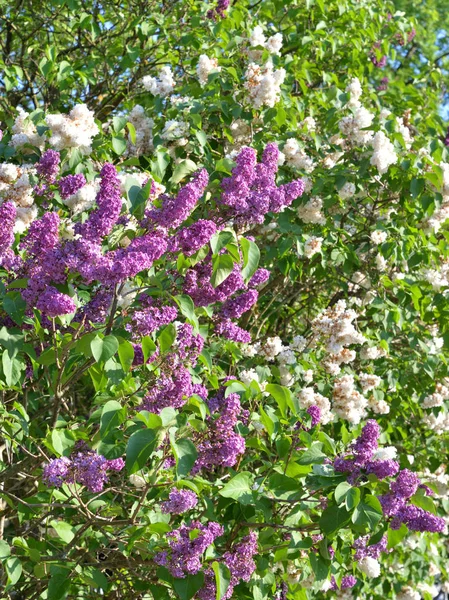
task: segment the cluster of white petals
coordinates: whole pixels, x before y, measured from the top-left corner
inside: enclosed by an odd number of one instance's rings
[[[94,113],[88,109],[87,105],[83,104],[79,104],[74,107],[68,115],[62,114],[50,114],[46,116],[46,122],[51,131],[51,135],[49,141],[50,146],[56,150],[62,150],[68,148],[76,148],[86,155],[90,154],[92,150],[92,138],[98,134],[99,130],[94,118]]]
[[[175,81],[170,66],[163,66],[159,72],[158,77],[146,76],[142,78],[142,84],[146,91],[150,92],[152,95],[157,96],[165,97],[172,93],[175,86]]]
[[[252,61],[248,66],[245,73],[245,80],[244,87],[248,92],[250,104],[255,108],[260,108],[264,106],[273,107],[279,101],[281,92],[280,87],[284,81],[286,74],[285,69],[281,68],[277,70],[274,69],[273,64],[270,59],[262,66]]]

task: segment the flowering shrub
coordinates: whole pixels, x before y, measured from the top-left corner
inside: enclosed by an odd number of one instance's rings
[[[5,13],[4,92],[0,149],[0,461],[0,575],[6,598],[178,598],[182,600],[350,598],[433,598],[436,584],[448,590],[449,475],[447,468],[449,409],[447,291],[449,287],[449,157],[447,129],[438,115],[443,84],[438,70],[424,71],[429,31],[391,3],[359,0],[165,3],[88,10],[77,1],[49,3],[37,17],[27,2]],[[21,34],[38,18],[35,39],[24,41]],[[42,28],[55,44],[40,47]],[[18,41],[34,59],[29,65]]]

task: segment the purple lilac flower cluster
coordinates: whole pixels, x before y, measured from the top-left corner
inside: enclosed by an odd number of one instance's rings
[[[357,579],[355,576],[351,575],[347,575],[342,577],[340,588],[339,588],[337,584],[334,576],[331,577],[331,585],[330,590],[335,591],[349,589],[353,588],[357,583]]]
[[[380,428],[376,421],[369,419],[363,428],[361,434],[353,444],[349,452],[352,458],[344,457],[337,457],[334,462],[335,471],[349,473],[348,481],[353,484],[364,474],[374,473],[380,479],[393,476],[399,471],[399,464],[395,461],[391,459],[383,460],[373,460],[373,456],[378,447],[378,439],[380,435]]]
[[[83,174],[80,173],[75,175],[68,175],[60,179],[58,183],[60,194],[63,199],[67,199],[72,195],[76,193],[86,184],[86,180]]]
[[[229,212],[236,224],[263,223],[266,212],[278,212],[304,193],[305,185],[301,178],[285,185],[277,186],[275,179],[278,168],[279,150],[275,143],[269,143],[264,150],[261,163],[257,164],[257,154],[252,148],[244,147],[236,158],[236,166],[232,171],[231,177],[224,179],[222,183],[223,193],[220,202],[230,208]]]
[[[16,216],[16,208],[14,204],[10,202],[5,202],[0,207],[0,221],[1,225],[0,234],[0,265],[2,265],[11,252],[11,246],[14,241],[14,232],[13,232]]]
[[[228,8],[230,4],[230,0],[217,0],[217,3],[215,8],[211,9],[207,12],[207,18],[215,20],[219,17],[222,18],[226,17],[225,16],[225,12]]]
[[[206,549],[213,543],[215,539],[223,534],[223,530],[222,526],[215,522],[210,522],[206,525],[202,525],[200,522],[194,521],[189,525],[181,525],[181,527],[167,534],[169,541],[169,550],[163,551],[156,554],[154,559],[156,563],[167,568],[174,577],[183,578],[190,574],[194,574],[199,572],[201,568],[201,558]]]
[[[207,421],[208,427],[206,435],[201,434],[197,445],[198,457],[191,473],[196,473],[203,469],[211,470],[221,466],[231,467],[235,465],[238,458],[245,450],[245,439],[234,431],[242,410],[238,394],[232,393],[225,397],[225,389],[221,389],[217,395],[210,399],[209,406],[211,414]]]
[[[60,157],[59,153],[53,150],[49,149],[43,153],[36,167],[36,170],[39,175],[49,183],[53,183],[56,179],[56,177],[59,171]]]
[[[224,596],[222,596],[223,600],[229,599],[233,596],[234,587],[242,581],[248,582],[256,567],[253,557],[257,554],[258,545],[257,542],[257,534],[251,531],[250,534],[244,538],[229,551],[224,554],[220,561],[228,567],[231,575],[229,586]],[[216,596],[216,591],[215,576],[211,568],[205,571],[205,582],[203,587],[198,593],[198,600],[215,600]]]
[[[354,556],[354,560],[358,562],[364,558],[369,557],[374,559],[378,559],[381,553],[387,553],[387,537],[383,536],[381,540],[377,544],[368,545],[369,537],[371,536],[367,535],[359,538],[354,542],[353,547],[356,551]]]
[[[334,469],[339,472],[348,473],[348,481],[355,485],[362,475],[374,474],[380,480],[397,475],[396,479],[390,483],[389,493],[378,496],[385,516],[391,518],[390,527],[398,530],[403,523],[411,530],[420,531],[441,532],[445,526],[445,520],[419,507],[409,503],[410,498],[416,493],[419,487],[423,488],[427,494],[432,493],[427,486],[423,486],[416,474],[407,469],[399,470],[399,464],[392,459],[382,460],[373,460],[373,456],[378,447],[378,439],[380,435],[380,428],[374,420],[369,420],[362,430],[361,434],[353,444],[350,452],[351,458],[338,456],[334,462]]]
[[[122,458],[108,460],[103,456],[88,448],[84,443],[79,443],[70,457],[71,458],[63,457],[51,460],[49,464],[44,467],[43,476],[43,480],[48,486],[59,487],[64,483],[77,483],[84,486],[91,492],[101,492],[108,479],[106,471],[110,470],[115,471],[121,471],[125,464]]]
[[[419,487],[423,487],[428,495],[431,492],[427,486],[422,486],[420,480],[416,474],[407,469],[403,469],[399,473],[395,481],[390,486],[390,491],[384,495],[378,497],[382,507],[384,515],[391,518],[390,527],[393,529],[399,529],[403,523],[408,527],[409,530],[422,532],[426,531],[433,532],[442,532],[445,527],[445,520],[419,507],[409,503],[410,498],[416,493]]]
[[[187,490],[172,489],[169,495],[169,499],[161,504],[161,510],[163,513],[176,514],[182,514],[194,508],[198,502],[198,497],[193,491]]]

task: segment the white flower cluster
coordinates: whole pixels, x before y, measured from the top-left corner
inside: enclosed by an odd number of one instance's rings
[[[396,458],[397,454],[397,450],[395,447],[391,446],[386,446],[381,448],[380,448],[375,452],[373,456],[373,460],[385,461],[386,460],[392,460]]]
[[[423,415],[423,422],[426,426],[437,434],[442,434],[449,431],[449,413],[441,410],[436,417],[433,413],[427,413]]]
[[[321,423],[326,424],[332,421],[334,417],[331,411],[331,405],[329,400],[324,396],[317,392],[316,393],[312,387],[305,387],[298,393],[298,400],[301,408],[306,409],[314,405],[319,406],[321,413],[320,419]]]
[[[423,278],[431,284],[434,290],[439,291],[443,287],[449,287],[449,260],[442,260],[439,265],[439,268],[435,269],[428,269],[424,270],[423,274]]]
[[[385,242],[387,238],[387,233],[384,231],[379,230],[375,230],[371,233],[370,238],[373,243],[377,245],[381,244]]]
[[[396,596],[397,600],[421,600],[421,593],[408,586],[404,586],[403,588],[402,586],[401,592]]]
[[[129,134],[128,137],[126,155],[129,156],[137,156],[149,154],[153,148],[153,137],[152,133],[154,125],[154,121],[150,118],[146,116],[144,108],[137,104],[131,111],[128,116],[128,121],[135,127],[135,143],[132,143]]]
[[[87,155],[91,153],[92,149],[92,138],[98,134],[99,130],[94,119],[94,113],[88,109],[87,105],[83,104],[78,104],[72,109],[68,115],[62,114],[50,114],[46,116],[46,122],[51,131],[51,135],[49,142],[50,146],[56,150],[61,150],[67,148],[78,148],[83,154]]]
[[[29,117],[29,113],[25,111],[20,107],[18,107],[18,113],[11,130],[13,134],[10,141],[10,145],[15,148],[19,148],[26,144],[31,144],[31,145],[42,149],[45,142],[45,137],[38,134],[36,127],[33,122]]]
[[[0,163],[0,204],[4,201],[8,201],[13,202],[16,206],[17,213],[14,231],[19,232],[25,231],[37,216],[37,208],[34,203],[33,190],[29,177],[36,173],[33,165],[25,164],[18,166],[11,163]]]
[[[360,385],[361,385],[363,392],[369,391],[374,389],[382,383],[382,379],[380,377],[373,374],[365,373],[360,373],[358,376]]]
[[[170,66],[163,66],[159,72],[158,77],[146,76],[142,78],[142,84],[146,91],[150,92],[152,95],[157,96],[165,97],[172,93],[175,86],[175,81]]]
[[[356,185],[351,182],[346,182],[338,192],[339,195],[341,199],[346,200],[350,198],[351,197],[353,197],[356,191]]]
[[[368,405],[368,400],[359,392],[355,389],[354,380],[354,376],[346,374],[334,382],[332,407],[333,411],[337,416],[357,425],[366,414],[366,409]]]
[[[375,578],[380,575],[380,566],[379,562],[375,559],[371,557],[367,556],[360,560],[357,564],[359,569],[365,574],[369,577]]]
[[[268,50],[272,54],[279,54],[282,46],[283,42],[282,34],[278,33],[272,36],[267,39],[263,32],[263,28],[258,24],[252,31],[249,38],[250,45],[253,47],[261,46]]]
[[[378,170],[379,174],[381,175],[387,171],[390,165],[396,163],[398,157],[394,149],[394,146],[387,137],[383,131],[378,131],[374,136],[373,141],[372,139],[373,154],[370,160],[371,165],[375,166]]]
[[[431,473],[428,469],[424,469],[422,478],[429,483],[435,486],[437,490],[437,494],[441,497],[449,495],[449,474],[446,473],[446,466],[442,463],[434,473]]]
[[[349,82],[347,86],[345,91],[349,94],[350,98],[348,104],[348,106],[356,108],[360,106],[360,99],[362,95],[362,88],[359,79],[356,77]]]
[[[331,355],[331,359],[342,362],[350,362],[344,356],[344,360],[340,360],[339,354],[348,346],[354,344],[364,344],[366,340],[363,335],[357,331],[352,323],[357,318],[357,313],[351,309],[347,309],[345,300],[339,300],[334,306],[327,309],[320,313],[312,322],[312,328],[316,338],[324,338],[326,350]]]
[[[264,392],[265,388],[267,384],[265,380],[264,382],[255,369],[248,369],[240,372],[239,377],[240,381],[246,385],[249,386],[253,381],[257,382],[262,392]]]
[[[315,254],[320,252],[321,250],[323,238],[322,237],[310,236],[306,241],[304,245],[304,253],[307,258],[309,258]]]
[[[365,129],[371,126],[375,116],[362,106],[359,106],[353,110],[353,114],[342,118],[339,123],[339,129],[347,138],[351,142],[357,145],[363,145],[368,143],[373,137],[373,132]]]
[[[99,183],[94,181],[87,183],[74,194],[65,199],[60,200],[75,214],[82,212],[89,209],[94,205],[99,188]]]
[[[298,141],[293,138],[289,138],[284,145],[283,150],[287,164],[296,168],[304,171],[308,173],[312,172],[315,167],[315,163],[305,152],[299,145]]]
[[[232,144],[227,141],[225,146],[226,158],[234,159],[237,155],[243,146],[251,145],[252,133],[251,126],[245,121],[241,119],[237,119],[231,123],[230,129],[233,141]]]
[[[444,401],[449,400],[449,388],[445,385],[440,382],[438,382],[435,387],[435,392],[432,394],[425,397],[422,403],[422,408],[431,408],[443,406]]]
[[[284,345],[283,347],[282,340],[277,336],[273,337],[267,338],[266,339],[253,345],[254,350],[255,349],[256,353],[261,355],[270,361],[273,361],[278,354],[284,350]]]
[[[201,86],[204,87],[207,83],[209,74],[213,72],[220,72],[222,68],[218,66],[218,60],[215,58],[209,58],[206,54],[200,55],[196,70],[198,79]]]
[[[402,135],[406,147],[408,150],[411,146],[412,139],[410,130],[408,126],[404,123],[404,118],[402,117],[397,117],[396,120],[396,127],[399,133]]]
[[[386,351],[381,347],[371,346],[364,346],[360,352],[359,357],[363,360],[375,360],[379,358],[382,358],[386,356]]]
[[[272,63],[270,59],[262,66],[252,62],[248,65],[245,74],[245,82],[244,87],[249,93],[249,100],[254,108],[260,108],[264,106],[273,107],[280,100],[280,87],[284,81],[286,73],[285,69],[281,68],[275,71]]]
[[[449,163],[441,162],[439,165],[442,171],[443,179],[443,183],[441,191],[442,197],[442,203],[434,212],[431,216],[424,220],[423,226],[426,231],[434,232],[438,232],[443,224],[449,217]]]
[[[322,213],[323,203],[322,199],[318,197],[313,197],[304,205],[300,205],[297,209],[297,215],[304,223],[308,223],[324,225],[326,222],[326,218]]]

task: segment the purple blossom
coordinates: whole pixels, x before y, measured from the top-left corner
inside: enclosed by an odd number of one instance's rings
[[[162,204],[161,208],[153,208],[146,212],[146,217],[148,221],[152,221],[167,229],[178,227],[182,222],[186,220],[193,210],[198,200],[201,198],[208,183],[208,174],[206,170],[202,169],[195,174],[191,182],[181,188],[176,197],[172,198],[166,195],[161,196]]]
[[[445,137],[443,140],[443,142],[445,146],[449,146],[449,127],[448,127]]]
[[[393,529],[398,529],[403,522],[411,531],[441,533],[445,527],[445,520],[419,507],[412,505],[407,505],[400,509],[389,526]]]
[[[163,513],[178,514],[184,513],[192,509],[197,505],[198,501],[197,495],[193,492],[188,490],[179,490],[175,488],[170,491],[169,499],[161,504],[161,510]]]
[[[193,387],[190,372],[184,367],[179,367],[175,372],[162,374],[158,379],[154,385],[152,385],[147,394],[143,399],[139,410],[146,410],[150,412],[158,414],[162,409],[170,406],[174,408],[179,408],[185,404],[187,400],[193,393]]]
[[[374,474],[380,480],[393,476],[397,474],[399,470],[399,465],[396,460],[388,459],[389,460],[377,461],[372,461],[366,464],[366,474]]]
[[[101,179],[99,191],[96,198],[97,205],[97,209],[91,212],[88,219],[85,223],[78,223],[75,228],[75,232],[83,236],[86,240],[99,241],[111,232],[113,227],[120,215],[122,204],[120,183],[116,169],[111,163],[105,163],[100,173]]]
[[[414,495],[416,492],[420,483],[420,481],[416,474],[411,471],[407,469],[404,469],[399,472],[395,482],[391,484],[390,489],[392,493],[401,498],[407,499]]]
[[[179,231],[176,237],[176,243],[179,248],[186,256],[191,256],[211,240],[212,236],[218,231],[214,221],[201,219],[195,223]]]
[[[45,290],[38,298],[36,304],[36,308],[41,311],[46,316],[51,318],[68,314],[75,313],[76,309],[76,305],[71,297],[58,291],[57,289],[51,286],[47,286]]]
[[[58,182],[61,198],[66,199],[78,192],[86,183],[86,179],[82,173],[72,175],[68,175],[60,179]]]
[[[132,322],[133,328],[141,337],[149,335],[163,325],[167,325],[175,320],[178,316],[178,312],[176,308],[171,306],[165,306],[158,308],[155,306],[151,306],[139,311],[135,311],[132,316]]]
[[[320,423],[321,417],[321,410],[318,406],[314,405],[313,405],[308,408],[306,412],[310,415],[312,419],[311,423],[311,427],[315,427],[316,425]]]
[[[229,551],[224,554],[221,561],[229,568],[231,576],[230,583],[225,595],[221,598],[224,600],[230,599],[233,595],[234,587],[242,581],[248,582],[256,567],[253,557],[257,554],[258,547],[257,540],[257,534],[252,532],[244,538]],[[203,587],[198,593],[199,600],[215,600],[216,594],[215,576],[211,568],[205,571],[205,582]]]
[[[60,156],[59,153],[53,150],[49,149],[43,153],[36,167],[37,173],[42,177],[47,180],[48,183],[52,183],[54,182],[59,171]]]
[[[249,287],[257,287],[265,283],[269,279],[270,275],[270,271],[266,269],[262,268],[259,268],[254,274],[250,280],[248,284]]]
[[[353,547],[356,551],[354,558],[355,561],[359,561],[366,557],[370,557],[375,559],[379,558],[381,553],[387,552],[387,536],[383,536],[381,540],[377,544],[368,545],[368,542],[371,536],[367,535],[359,538],[354,542]]]
[[[49,486],[59,487],[64,483],[77,483],[85,486],[90,492],[98,492],[102,491],[105,483],[108,479],[106,471],[109,470],[119,471],[123,469],[125,463],[122,458],[108,460],[103,456],[88,448],[84,442],[80,442],[75,446],[75,450],[69,458],[64,457],[57,459],[53,459],[49,464],[44,467],[43,478],[44,483]]]
[[[215,8],[211,9],[207,12],[206,16],[210,19],[216,20],[217,17],[224,18],[225,16],[225,12],[228,8],[230,4],[230,0],[217,0],[217,4]]]
[[[71,461],[66,457],[60,457],[62,458],[53,459],[44,467],[42,480],[48,486],[56,487],[60,487],[64,482],[69,474],[69,470],[71,466]]]
[[[257,302],[258,296],[258,292],[255,290],[250,290],[234,298],[226,300],[223,305],[220,312],[226,319],[233,318],[238,319],[246,312],[251,309],[253,305]]]
[[[59,238],[59,228],[60,220],[57,212],[46,212],[41,218],[32,222],[25,237],[20,244],[20,248],[27,251],[27,255],[41,262],[43,257],[58,244]]]
[[[201,568],[201,558],[206,549],[213,543],[215,539],[223,534],[223,527],[217,523],[213,522],[203,525],[197,521],[193,521],[190,525],[181,525],[181,527],[167,534],[169,541],[169,549],[158,553],[154,556],[154,561],[158,564],[166,567],[174,577],[183,578],[190,574],[194,574],[199,572]]]
[[[223,319],[218,322],[215,328],[215,332],[225,338],[235,342],[247,343],[251,343],[251,337],[250,333],[245,330],[234,323],[229,319]]]
[[[2,260],[2,256],[9,250],[14,241],[14,234],[13,229],[15,224],[16,214],[16,206],[11,202],[5,202],[0,207],[0,221],[1,225],[0,232],[0,261]]]
[[[234,429],[237,424],[241,411],[241,406],[238,394],[230,394],[226,399],[224,396],[224,389],[209,401],[209,407],[212,415],[207,419],[208,429],[206,435],[202,435],[197,445],[198,457],[191,473],[195,473],[203,469],[211,470],[216,467],[223,466],[229,467],[235,464],[239,455],[243,454],[245,447],[245,441],[243,437],[235,433]],[[218,417],[213,413],[218,412]]]

